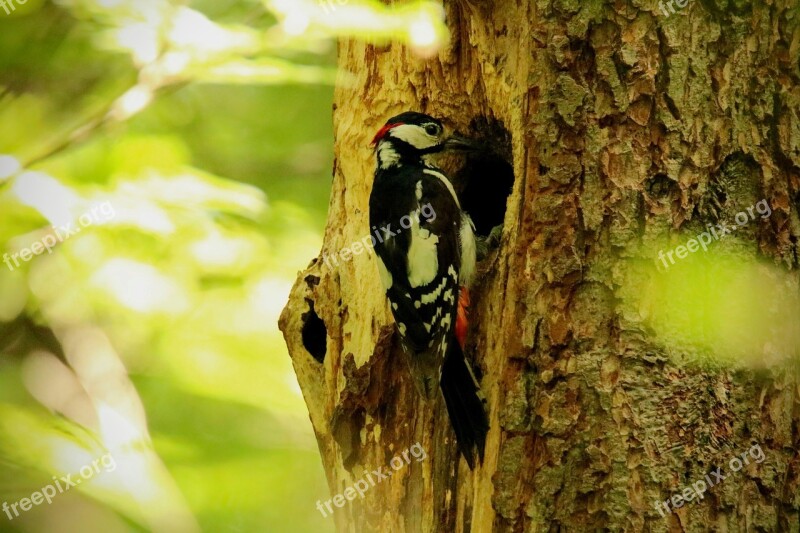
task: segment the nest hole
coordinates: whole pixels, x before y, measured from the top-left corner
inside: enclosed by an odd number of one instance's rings
[[[303,323],[301,334],[303,346],[314,359],[320,363],[324,363],[327,347],[327,329],[323,321],[316,313],[314,307],[314,301],[306,298],[306,301],[309,306],[309,311],[301,315],[301,319]]]
[[[512,163],[512,137],[500,121],[483,117],[472,119],[467,136],[477,141],[479,149],[467,152],[463,166],[456,172],[455,181],[460,184],[462,208],[469,213],[475,225],[477,236],[488,237],[493,229],[503,224],[507,206],[507,201],[512,191],[515,178]]]

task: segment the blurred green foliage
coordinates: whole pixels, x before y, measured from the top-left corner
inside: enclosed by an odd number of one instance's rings
[[[0,502],[14,503],[109,452],[119,466],[11,520],[0,511],[0,531],[331,531],[334,524],[317,513],[314,503],[329,496],[310,422],[276,322],[295,276],[319,252],[333,166],[331,110],[336,36],[353,35],[376,40],[397,39],[428,52],[447,36],[439,6],[422,1],[390,8],[376,1],[353,2],[330,11],[309,0],[200,0],[195,2],[62,0],[53,3],[31,0],[8,16],[0,9],[0,230],[0,472]],[[68,223],[81,230],[65,239],[59,229]],[[48,239],[61,241],[50,251],[36,252]]]

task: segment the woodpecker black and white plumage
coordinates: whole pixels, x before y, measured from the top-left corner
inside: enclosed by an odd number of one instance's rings
[[[441,387],[460,451],[472,469],[475,464],[475,450],[482,461],[488,424],[478,382],[462,351],[467,329],[468,288],[476,270],[476,243],[473,224],[461,206],[451,182],[443,172],[427,162],[426,156],[450,148],[467,148],[467,141],[454,136],[446,137],[441,122],[421,113],[407,112],[391,118],[373,139],[377,162],[370,202],[370,226],[382,236],[375,245],[379,270],[416,388],[428,400],[433,399]]]

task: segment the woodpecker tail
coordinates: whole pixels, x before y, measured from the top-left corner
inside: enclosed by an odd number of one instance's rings
[[[447,355],[443,364],[440,383],[451,423],[456,435],[458,448],[472,470],[475,465],[475,449],[477,448],[479,460],[483,462],[485,441],[488,430],[488,421],[478,383],[465,357],[458,342],[449,342]]]

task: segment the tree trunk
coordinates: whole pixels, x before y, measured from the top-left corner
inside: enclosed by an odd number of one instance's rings
[[[341,42],[338,62],[356,80],[337,89],[334,108],[336,155],[328,223],[322,253],[299,277],[280,322],[315,429],[332,494],[342,493],[382,465],[393,473],[332,513],[339,531],[686,531],[800,531],[800,391],[797,384],[797,250],[800,171],[800,10],[796,0],[690,0],[684,8],[647,2],[449,0],[444,3],[452,44],[433,59],[422,60],[400,45],[377,47],[354,39]],[[472,473],[457,452],[443,402],[422,403],[407,372],[373,255],[368,250],[346,260],[336,253],[369,235],[368,202],[375,162],[368,142],[388,117],[406,110],[426,111],[467,134],[491,140],[512,166],[515,179],[505,210],[501,245],[479,264],[479,278],[472,292],[471,326],[466,353],[480,371],[491,425],[483,465]],[[685,274],[698,266],[691,259],[673,264],[657,260],[658,247],[669,250],[725,220],[766,198],[772,211],[693,255],[711,261],[700,270],[708,277],[689,286],[700,299],[676,303]],[[718,346],[698,341],[716,312],[706,291],[722,283],[721,303],[746,306],[750,317],[772,313],[761,331],[743,328],[746,342]],[[741,302],[751,288],[724,286],[722,265],[755,269],[761,288],[768,277],[776,299]],[[389,461],[418,442],[428,454],[393,471]],[[481,164],[484,192],[501,180],[502,166]],[[689,503],[672,497],[700,480],[712,482],[704,493],[697,486]],[[749,462],[736,472],[735,457]],[[473,201],[474,211],[493,208]],[[724,482],[708,474],[722,471]]]

